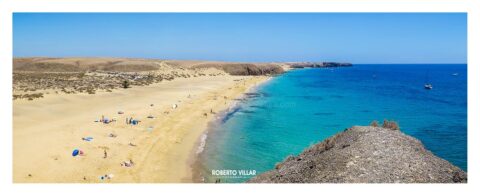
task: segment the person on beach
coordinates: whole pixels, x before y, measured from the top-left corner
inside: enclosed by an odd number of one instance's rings
[[[106,159],[107,157],[107,152],[105,148],[104,151],[104,157],[102,158]]]
[[[127,163],[127,161],[123,161],[120,165],[123,167],[130,167],[134,166],[134,162],[130,159]]]

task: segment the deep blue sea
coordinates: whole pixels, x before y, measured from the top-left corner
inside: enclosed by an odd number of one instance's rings
[[[317,68],[297,69],[276,77],[260,86],[210,128],[204,150],[199,156],[199,167],[206,181],[212,182],[219,177],[211,175],[211,170],[236,170],[240,169],[254,170],[258,173],[273,169],[276,163],[282,161],[289,155],[296,155],[308,147],[354,125],[368,125],[374,120],[381,122],[385,119],[394,120],[398,122],[402,131],[421,140],[426,147],[436,155],[447,160],[466,171],[467,167],[467,64],[399,64],[373,65],[363,64],[340,68]],[[243,182],[249,178],[222,178],[220,182]],[[433,85],[433,90],[425,90],[423,85],[427,82]]]

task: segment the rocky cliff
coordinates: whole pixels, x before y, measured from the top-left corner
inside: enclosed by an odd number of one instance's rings
[[[333,136],[307,149],[298,156],[291,156],[276,165],[275,169],[264,173],[251,179],[249,183],[467,183],[467,173],[446,161],[434,155],[424,147],[420,141],[404,134],[400,131],[377,127],[365,126],[367,127],[355,126]]]
[[[284,69],[280,66],[275,64],[265,63],[206,63],[204,64],[197,65],[194,67],[205,68],[216,68],[224,71],[230,74],[231,75],[273,75],[280,74],[284,72]]]
[[[346,63],[332,62],[297,62],[293,63],[286,63],[292,68],[319,68],[336,67],[349,67],[354,66],[350,63]]]

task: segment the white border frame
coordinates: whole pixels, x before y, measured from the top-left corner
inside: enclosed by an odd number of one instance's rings
[[[201,193],[208,194],[236,195],[255,194],[287,194],[291,195],[310,194],[355,194],[362,193],[372,195],[415,195],[419,194],[428,195],[460,195],[473,194],[478,189],[480,172],[480,144],[479,121],[475,119],[479,117],[479,77],[480,55],[479,41],[480,37],[480,1],[475,0],[326,0],[314,2],[313,0],[177,0],[29,0],[0,0],[0,73],[1,107],[0,118],[3,122],[0,131],[0,154],[2,158],[0,162],[0,193],[21,194],[37,194],[45,192],[51,194],[85,195],[90,194],[125,195],[138,194],[189,194],[196,195]],[[99,185],[49,184],[12,184],[12,84],[12,16],[13,12],[468,12],[468,184],[459,185],[447,184],[430,184],[426,185],[412,184],[393,185],[335,184],[271,185],[261,184],[250,185],[240,184],[205,185],[201,184],[143,184]]]

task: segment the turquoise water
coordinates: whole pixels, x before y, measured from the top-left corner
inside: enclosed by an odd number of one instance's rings
[[[242,182],[248,180],[249,176],[234,177],[220,177],[211,175],[211,170],[237,170],[241,169],[254,170],[259,173],[269,170],[289,155],[299,153],[309,146],[354,125],[367,125],[373,120],[391,119],[399,122],[402,131],[421,140],[430,151],[467,171],[467,64],[446,65],[393,65],[388,65],[356,65],[346,68],[324,69],[298,69],[274,78],[261,86],[253,93],[246,95],[245,99],[212,126],[207,137],[204,150],[199,157],[199,167],[206,181],[212,182],[219,178],[223,182]],[[433,84],[433,90],[425,90],[423,86],[426,81]],[[458,73],[457,77],[452,73]]]

